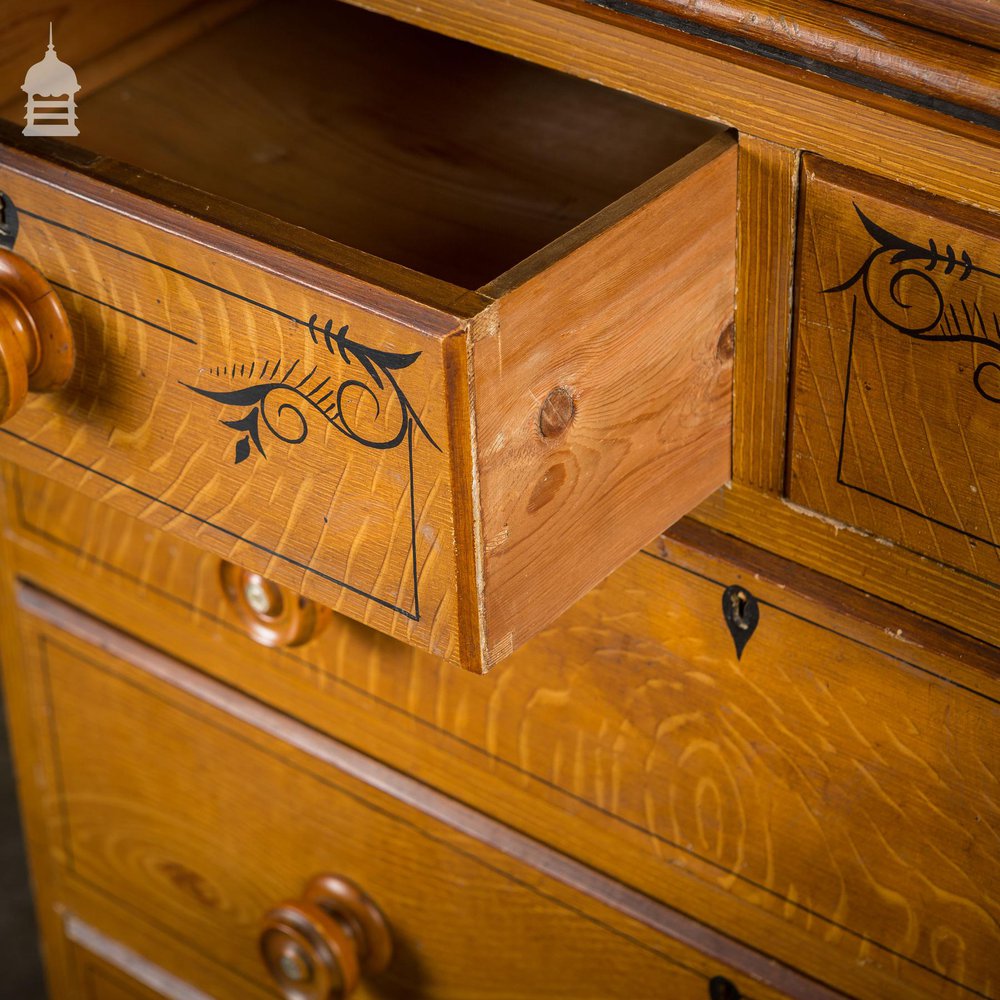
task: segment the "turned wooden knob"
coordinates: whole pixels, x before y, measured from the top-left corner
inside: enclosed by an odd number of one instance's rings
[[[317,636],[327,625],[331,616],[330,610],[259,575],[224,561],[221,565],[220,574],[223,590],[229,603],[253,639],[263,645],[271,647],[289,647],[302,645]]]
[[[19,410],[29,392],[44,392],[62,388],[71,377],[75,361],[75,351],[68,317],[58,297],[43,275],[27,262],[9,250],[0,249],[0,423],[5,422]]]
[[[388,926],[380,910],[358,887],[344,877],[320,874],[305,885],[301,899],[283,902],[270,910],[265,916],[259,942],[261,954],[271,976],[287,1000],[332,1000],[349,997],[359,984],[363,974],[374,975],[385,969],[391,960],[392,944]]]

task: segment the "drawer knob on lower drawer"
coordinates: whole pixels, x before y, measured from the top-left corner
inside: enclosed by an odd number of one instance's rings
[[[15,415],[25,400],[28,391],[41,392],[59,389],[70,379],[75,362],[75,350],[68,318],[60,300],[44,276],[25,260],[9,250],[0,249],[0,424]]]
[[[341,876],[319,875],[305,886],[301,899],[281,903],[266,914],[260,938],[260,952],[271,976],[287,1000],[331,1000],[348,997],[358,986],[362,974],[375,975],[386,968],[392,956],[392,943],[388,926],[380,910],[356,885]]]
[[[323,631],[332,616],[330,610],[266,579],[258,574],[243,569],[228,562],[222,562],[220,571],[221,583],[228,602],[243,624],[252,639],[263,645],[271,647],[292,647],[307,643]]]

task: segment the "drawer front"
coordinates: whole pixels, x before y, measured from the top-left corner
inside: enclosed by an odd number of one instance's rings
[[[219,979],[212,981],[208,992],[197,989],[184,979],[151,962],[142,955],[125,946],[118,940],[81,919],[76,913],[63,910],[61,923],[71,984],[68,988],[74,1000],[189,1000],[218,1000],[222,997],[241,995],[250,999],[246,989],[240,995],[233,983]],[[143,936],[148,941],[159,935],[153,928],[143,928]],[[185,965],[184,972],[191,968],[190,962]]]
[[[768,555],[691,525],[634,559],[487,679],[469,677],[341,618],[301,650],[266,650],[252,643],[222,594],[215,561],[43,479],[19,474],[25,552],[20,570],[230,681],[301,714],[311,722],[597,865],[848,992],[871,998],[994,996],[998,987],[991,961],[997,941],[996,783],[1000,778],[1000,690],[992,651]],[[740,609],[740,587],[748,628],[729,627],[723,609]],[[48,547],[48,561],[27,555]]]
[[[179,215],[82,179],[75,190],[60,189],[58,171],[44,182],[29,175],[33,166],[16,160],[25,172],[3,169],[0,186],[17,207],[19,225],[15,251],[45,272],[69,314],[77,353],[75,377],[61,393],[36,397],[0,431],[0,448],[13,459],[56,475],[205,547],[255,567],[381,629],[446,655],[455,641],[456,594],[448,400],[458,389],[447,384],[445,354],[457,321],[416,305],[374,300],[364,284],[240,239],[208,226],[183,227]],[[327,320],[334,333],[345,330],[342,340],[326,338]],[[101,194],[116,207],[90,200]]]
[[[789,495],[796,503],[877,534],[976,577],[987,585],[982,601],[996,605],[1000,571],[1000,217],[954,204],[807,157],[805,161],[799,259]]]
[[[156,964],[188,978],[198,972],[181,967],[183,950],[194,949],[252,987],[269,987],[257,950],[265,914],[283,900],[295,900],[312,877],[327,872],[351,878],[381,909],[391,931],[393,959],[359,996],[493,997],[704,998],[715,975],[728,976],[734,996],[780,996],[719,961],[527,863],[533,849],[548,872],[588,871],[379,765],[112,631],[35,592],[34,609],[52,620],[62,615],[73,632],[94,628],[92,645],[42,622],[26,623],[27,671],[37,675],[38,718],[47,720],[51,738],[47,800],[51,807],[54,853],[71,890],[102,894],[168,932],[179,947],[147,956]],[[122,944],[141,953],[156,947],[137,927]],[[610,898],[641,898],[589,872]],[[123,640],[126,658],[101,651]]]
[[[404,641],[480,672],[510,653],[652,537],[727,479],[729,467],[731,360],[724,331],[731,320],[735,241],[735,145],[722,135],[510,274],[488,295],[465,291],[344,249],[273,223],[272,242],[303,240],[312,249],[283,252],[116,186],[156,186],[160,200],[197,205],[198,195],[83,155],[77,171],[7,148],[0,157],[0,187],[19,218],[14,251],[45,273],[68,313],[77,354],[75,376],[61,392],[34,397],[0,431],[0,454],[55,477]],[[569,560],[559,541],[571,529],[586,542],[587,558]],[[216,213],[236,227],[241,215],[231,208]],[[663,245],[663,233],[675,229],[687,234]]]

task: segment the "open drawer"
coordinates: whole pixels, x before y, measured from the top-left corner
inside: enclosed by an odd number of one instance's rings
[[[422,31],[346,5],[265,0],[186,37],[173,20],[150,28],[116,60],[96,60],[91,90],[83,63],[77,139],[22,138],[19,123],[3,124],[0,184],[5,199],[0,240],[45,275],[65,309],[77,358],[73,377],[59,392],[35,395],[0,430],[0,454],[68,483],[393,636],[481,672],[503,658],[729,477],[737,144],[720,127],[542,68]]]

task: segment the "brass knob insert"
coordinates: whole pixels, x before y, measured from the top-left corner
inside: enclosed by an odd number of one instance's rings
[[[261,955],[272,978],[287,1000],[337,1000],[348,997],[357,989],[363,974],[374,975],[384,970],[391,960],[392,944],[388,925],[376,904],[348,879],[334,875],[319,875],[304,886],[302,898],[281,903],[266,913],[259,941]]]
[[[60,300],[44,276],[30,264],[10,250],[0,249],[0,423],[5,422],[17,413],[29,392],[55,391],[67,383],[72,374],[75,362],[75,350],[68,318]]]
[[[252,638],[260,644],[271,647],[293,647],[306,643],[323,631],[332,616],[329,609],[276,584],[260,575],[223,561],[220,568],[221,583],[228,602]]]

